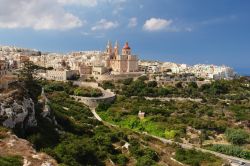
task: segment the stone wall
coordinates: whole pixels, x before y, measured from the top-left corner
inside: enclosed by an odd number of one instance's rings
[[[100,87],[98,87],[98,83],[94,82],[88,82],[78,81],[74,81],[73,84],[74,85],[86,87],[99,88],[100,90]]]
[[[101,81],[116,80],[121,80],[129,78],[135,78],[140,76],[144,73],[140,72],[136,72],[132,73],[127,73],[121,74],[103,75],[98,75],[92,76],[94,75],[88,76],[90,75],[81,76],[86,79],[87,78],[94,77],[97,81]]]
[[[94,98],[95,97],[90,98],[92,97],[86,97],[74,96],[70,96],[72,97],[79,102],[81,102],[90,107],[91,108],[96,107],[101,103],[111,103],[115,100],[116,96],[117,95],[114,95],[110,96],[106,96]]]
[[[116,97],[116,94],[110,90],[105,90],[102,88],[98,86],[98,83],[92,82],[85,82],[75,81],[73,84],[75,85],[87,87],[97,88],[101,90],[103,94],[103,96],[97,97],[86,97],[76,96],[72,95],[71,97],[72,97],[76,100],[83,103],[91,108],[99,106],[97,105],[104,102],[106,103],[110,103],[114,101]]]

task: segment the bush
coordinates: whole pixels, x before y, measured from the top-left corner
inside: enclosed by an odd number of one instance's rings
[[[91,165],[104,165],[98,158],[95,147],[93,142],[89,142],[88,140],[74,138],[70,140],[63,142],[56,147],[54,151],[56,155],[56,158],[61,162],[69,166]]]
[[[242,158],[247,159],[249,160],[250,158],[250,151],[245,150],[242,148],[238,146],[230,145],[220,145],[217,144],[207,147],[207,149],[218,152],[228,155],[229,155]]]
[[[158,85],[156,81],[149,81],[147,84],[148,87],[157,87],[157,85]]]
[[[117,156],[113,155],[111,157],[112,161],[114,162],[119,166],[126,166],[127,162],[128,162],[128,158],[124,155],[122,154],[118,154],[120,155],[115,155]]]
[[[136,166],[152,166],[156,165],[156,162],[153,160],[148,156],[142,156],[144,157],[140,157],[137,161]]]
[[[177,134],[175,130],[166,130],[165,133],[165,138],[168,139],[174,139],[176,135]]]
[[[133,78],[128,78],[124,80],[121,82],[125,85],[128,85],[132,83],[133,82]]]
[[[102,94],[101,90],[89,87],[79,87],[74,90],[74,95],[78,96],[89,97],[98,97],[102,96]]]
[[[137,79],[144,82],[145,81],[149,79],[147,76],[141,76]]]
[[[103,102],[105,103],[100,103],[96,109],[97,112],[107,111],[108,109],[111,105],[112,104],[108,103]]]
[[[103,89],[107,90],[105,89],[114,89],[115,87],[115,85],[110,81],[104,81],[101,85],[103,88]]]
[[[189,150],[187,150],[180,148],[178,150],[177,148],[175,155],[175,159],[185,164],[193,166],[199,166],[203,163],[209,162],[210,163],[214,163],[211,165],[220,165],[222,164],[220,160],[220,159],[213,155],[208,153],[204,153],[199,151],[193,150],[195,149]]]
[[[236,145],[240,145],[244,144],[248,142],[249,134],[243,130],[239,129],[234,129],[230,128],[226,130],[225,135],[227,140],[232,143]]]

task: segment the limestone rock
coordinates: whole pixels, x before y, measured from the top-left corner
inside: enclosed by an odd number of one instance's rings
[[[34,127],[38,124],[37,123],[35,116],[35,112],[34,103],[31,98],[27,98],[23,97],[23,100],[15,100],[14,98],[10,97],[0,102],[0,121],[2,124],[4,126],[8,128],[15,128],[17,125],[22,128]]]

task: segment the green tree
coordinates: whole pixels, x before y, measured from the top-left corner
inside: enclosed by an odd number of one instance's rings
[[[42,68],[38,66],[33,63],[33,62],[28,61],[26,62],[25,62],[23,67],[20,71],[19,74],[19,78],[21,81],[25,81],[27,83],[34,82],[35,79],[34,78],[35,75],[37,70]]]
[[[24,83],[25,90],[26,89],[27,89],[30,96],[34,101],[37,101],[37,96],[39,96],[41,92],[41,88],[38,84],[36,79],[35,76],[38,70],[42,68],[36,65],[32,62],[28,61],[29,62],[25,62],[23,67],[19,72],[19,80]]]

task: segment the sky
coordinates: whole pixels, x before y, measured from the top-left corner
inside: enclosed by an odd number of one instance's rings
[[[122,47],[126,41],[128,41],[134,54],[138,55],[141,59],[167,61],[179,63],[193,64],[202,63],[207,64],[228,65],[242,72],[250,74],[250,0],[0,0],[0,45],[9,45],[28,48],[34,48],[43,51],[67,53],[66,52],[85,50],[104,50],[108,40],[113,42],[118,41]]]

